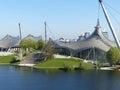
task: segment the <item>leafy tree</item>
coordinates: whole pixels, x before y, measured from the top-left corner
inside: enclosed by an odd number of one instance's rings
[[[110,49],[107,53],[107,58],[108,62],[112,65],[114,65],[118,62],[120,61],[120,51],[117,47],[114,47],[110,48]]]
[[[37,48],[38,50],[42,50],[45,44],[43,40],[38,40],[36,44],[37,44]]]
[[[30,48],[28,49],[32,48],[35,49],[36,45],[36,42],[34,40],[30,39],[24,39],[20,42],[20,46],[23,48]]]
[[[43,49],[45,58],[53,58],[54,50],[53,46],[52,45],[52,41],[51,43],[50,41],[46,43]]]
[[[22,41],[21,39],[20,46],[20,47],[24,49],[24,53],[22,49],[22,53],[25,57],[29,52],[30,51],[32,50],[30,49],[36,49],[36,42],[34,40],[30,39],[23,39]]]

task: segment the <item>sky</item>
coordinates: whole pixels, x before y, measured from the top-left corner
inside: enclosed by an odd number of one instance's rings
[[[44,23],[46,20],[47,24],[47,31],[48,37],[50,37],[54,39],[58,39],[62,37],[67,38],[73,39],[77,39],[79,35],[83,34],[85,32],[93,32],[97,22],[98,15],[99,15],[100,23],[102,28],[106,31],[110,33],[111,33],[109,29],[102,11],[101,6],[99,11],[99,5],[98,0],[0,0],[0,38],[2,38],[6,35],[8,34],[14,36],[18,36],[19,34],[19,30],[18,23],[21,23],[22,36],[24,37],[29,34],[31,34],[35,36],[39,36],[40,34],[44,39]],[[111,15],[111,20],[116,31],[118,37],[120,40],[120,34],[119,36],[120,30],[120,24],[116,23],[112,16],[117,17],[117,20],[119,23],[120,19],[120,14],[117,13],[120,12],[120,0],[103,0],[106,7],[107,6],[111,12],[114,12]],[[118,12],[116,13],[113,11],[110,10],[114,8]],[[113,8],[108,7],[109,5],[113,7]]]

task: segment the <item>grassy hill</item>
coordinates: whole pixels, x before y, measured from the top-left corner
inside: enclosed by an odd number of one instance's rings
[[[90,63],[85,63],[80,60],[72,59],[73,58],[67,59],[63,59],[56,58],[52,59],[49,59],[34,66],[37,68],[44,69],[67,69],[74,70],[76,68],[87,70],[94,69],[94,65]]]

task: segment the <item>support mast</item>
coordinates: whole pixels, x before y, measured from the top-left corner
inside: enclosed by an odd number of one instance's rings
[[[106,19],[108,23],[110,29],[115,40],[117,47],[120,48],[120,43],[115,32],[114,28],[108,15],[104,5],[103,2],[103,0],[99,0],[99,4],[100,3],[104,13]]]
[[[47,42],[47,33],[46,24],[47,26],[46,22],[47,21],[44,22],[45,28],[45,45]]]
[[[22,38],[21,27],[20,23],[18,23],[19,27],[20,40],[21,43]],[[22,48],[20,48],[19,57],[20,61],[21,60],[23,59]]]
[[[20,23],[18,23],[19,27],[19,28],[20,40],[22,39],[21,27]]]

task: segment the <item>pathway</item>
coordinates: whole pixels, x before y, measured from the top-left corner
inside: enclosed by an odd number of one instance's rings
[[[24,61],[23,59],[19,65],[22,66],[30,66],[31,67],[40,62],[44,60],[39,57],[40,55],[40,53],[33,53],[29,55],[25,57],[24,56]]]

